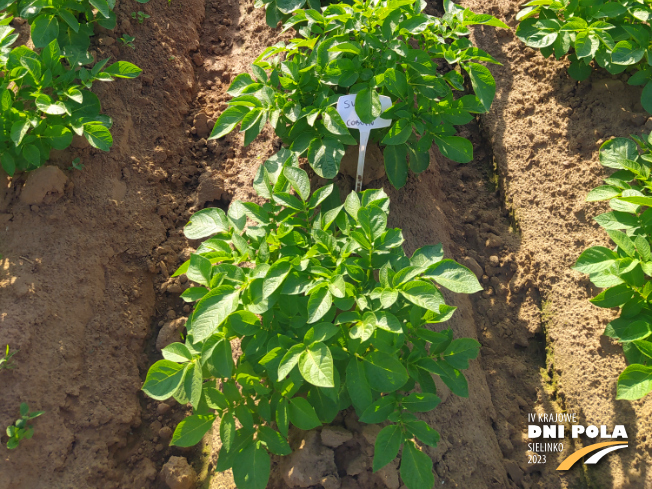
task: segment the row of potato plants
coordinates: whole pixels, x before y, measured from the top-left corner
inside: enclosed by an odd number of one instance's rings
[[[36,1],[0,0],[0,163],[7,174],[12,175],[17,171],[34,170],[48,160],[52,149],[62,150],[70,146],[74,134],[83,135],[93,147],[109,152],[113,141],[110,131],[112,124],[111,118],[102,114],[99,98],[90,90],[94,81],[111,81],[117,78],[135,78],[141,73],[141,69],[126,61],[119,61],[107,66],[108,59],[95,62],[89,51],[95,23],[110,30],[116,26],[116,16],[113,10],[116,0],[84,0],[74,1],[60,0]],[[23,45],[13,47],[19,36],[10,24],[15,17],[26,20],[30,26],[31,40],[35,50]]]
[[[601,246],[595,246],[584,250],[573,269],[588,274],[594,286],[605,289],[590,301],[597,306],[604,308],[619,308],[620,315],[607,325],[604,334],[621,342],[628,365],[618,378],[617,387],[617,399],[633,400],[642,398],[652,390],[652,310],[649,301],[652,290],[652,252],[649,244],[652,234],[652,180],[650,174],[652,167],[652,134],[645,137],[618,138],[605,142],[601,148],[600,159],[602,166],[617,170],[605,179],[605,184],[592,190],[587,197],[587,201],[608,201],[611,211],[596,216],[595,220],[607,233],[616,246],[612,249]]]
[[[472,143],[455,135],[455,127],[488,110],[495,94],[494,78],[480,62],[497,62],[487,53],[473,46],[467,37],[472,24],[507,27],[492,16],[475,14],[447,1],[443,18],[426,15],[423,0],[355,1],[321,7],[318,1],[257,1],[267,9],[267,18],[281,11],[284,31],[293,27],[300,37],[265,49],[252,66],[252,74],[239,74],[227,92],[234,97],[216,122],[210,138],[221,138],[239,126],[247,146],[269,122],[284,144],[278,152],[259,167],[252,186],[265,203],[232,201],[227,213],[212,207],[194,213],[184,230],[187,239],[202,241],[194,254],[176,272],[196,283],[181,296],[195,307],[187,321],[185,339],[163,348],[163,358],[150,368],[142,390],[157,401],[173,398],[192,407],[193,413],[176,426],[171,445],[195,446],[218,420],[222,446],[215,469],[232,471],[239,489],[264,489],[269,481],[271,453],[284,456],[292,452],[287,439],[290,426],[309,431],[333,420],[340,411],[353,407],[363,423],[385,423],[375,442],[374,472],[393,461],[402,449],[400,474],[408,489],[430,489],[435,485],[432,460],[417,444],[436,446],[440,434],[414,414],[434,409],[440,402],[432,375],[436,375],[456,396],[468,397],[468,384],[463,372],[478,355],[479,343],[471,338],[455,338],[451,328],[435,332],[427,326],[449,321],[456,308],[445,303],[440,287],[459,293],[473,293],[483,289],[471,270],[444,256],[441,244],[422,247],[409,256],[405,254],[401,229],[387,229],[389,199],[382,189],[350,193],[343,202],[333,183],[311,192],[308,174],[298,166],[303,156],[318,175],[331,180],[338,172],[345,146],[358,143],[334,107],[340,95],[357,94],[355,109],[364,123],[382,115],[395,121],[391,127],[377,132],[390,182],[396,187],[404,186],[409,168],[417,174],[429,167],[428,149],[435,143],[446,156],[465,163],[472,158]],[[393,107],[382,113],[378,95],[391,96]],[[471,93],[455,98],[454,91],[465,91],[463,72],[471,82]],[[234,361],[232,343],[238,341],[242,353]]]
[[[652,204],[650,173],[652,161],[652,139],[650,135],[642,137],[616,138],[604,143],[600,151],[600,162],[607,168],[617,170],[604,180],[606,184],[590,191],[587,201],[608,201],[611,211],[596,216],[595,221],[605,229],[615,245],[614,249],[598,246],[584,250],[573,269],[588,274],[594,286],[605,289],[590,301],[601,308],[619,308],[620,315],[608,324],[604,334],[621,342],[628,365],[618,378],[616,398],[630,400],[640,399],[652,391],[652,343],[648,340],[652,332],[652,313],[648,301],[652,284],[646,277],[652,276],[652,254],[649,247],[652,234],[652,214],[648,209]],[[628,85],[643,86],[640,102],[646,111],[652,114],[652,59],[649,49],[652,33],[649,23],[652,13],[649,3],[641,0],[561,0],[533,0],[525,4],[517,16],[519,23],[516,34],[528,46],[539,49],[546,58],[553,55],[558,59],[568,55],[571,62],[567,73],[577,81],[588,79],[592,71],[591,62],[612,74],[629,72]]]
[[[652,17],[652,9],[649,3],[642,0],[530,0],[516,16],[519,23],[516,34],[526,45],[540,50],[545,57],[553,55],[558,59],[568,55],[571,62],[568,72],[571,77],[579,81],[587,79],[591,73],[591,62],[613,74],[617,74],[627,71],[633,73],[627,82],[634,86],[644,85],[641,96],[641,104],[647,112],[652,113],[652,60],[649,48],[652,32],[649,22]]]
[[[409,171],[420,173],[429,166],[429,151],[434,141],[443,155],[455,161],[465,163],[473,159],[472,142],[456,135],[455,126],[469,123],[475,115],[488,112],[495,95],[495,81],[489,70],[479,62],[498,63],[491,55],[473,45],[469,39],[469,26],[477,24],[507,28],[505,24],[491,16],[475,14],[448,1],[444,3],[446,13],[441,19],[424,13],[425,2],[413,0],[395,0],[387,2],[371,1],[329,5],[320,11],[297,9],[283,26],[284,30],[294,27],[301,36],[265,49],[252,66],[253,76],[247,73],[237,75],[228,92],[232,97],[227,109],[218,118],[210,138],[221,138],[239,126],[246,145],[250,144],[269,122],[276,134],[294,154],[307,157],[309,164],[319,176],[329,179],[336,177],[347,145],[358,145],[359,132],[351,133],[333,105],[341,95],[356,94],[355,110],[363,123],[370,123],[380,116],[393,120],[391,127],[372,131],[372,140],[382,144],[386,174],[394,187],[399,188],[405,185]],[[465,91],[463,72],[467,74],[472,86],[471,93],[455,98],[454,91]],[[381,111],[380,95],[390,96],[394,103],[387,111]],[[441,65],[457,69],[443,70]]]

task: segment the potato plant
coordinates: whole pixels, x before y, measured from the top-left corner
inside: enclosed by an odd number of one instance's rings
[[[43,414],[44,411],[29,412],[29,407],[27,403],[21,403],[20,408],[20,418],[16,420],[14,424],[7,427],[6,433],[9,438],[7,442],[7,449],[13,449],[18,448],[21,440],[26,439],[31,439],[33,435],[34,429],[32,425],[27,423],[31,420]]]
[[[652,252],[650,246],[652,231],[652,181],[649,176],[652,165],[652,134],[646,137],[616,138],[606,142],[601,146],[600,159],[603,166],[617,170],[605,180],[605,185],[596,188],[588,194],[587,201],[608,201],[611,210],[595,217],[596,222],[604,228],[615,245],[613,249],[601,246],[595,246],[583,251],[573,269],[590,275],[591,283],[605,289],[590,301],[595,305],[604,308],[620,308],[620,315],[607,325],[604,334],[621,342],[628,365],[618,378],[616,398],[630,400],[640,399],[652,390],[652,309],[649,301],[652,297]]]
[[[112,120],[107,116],[101,115],[101,107],[99,99],[90,89],[94,81],[112,81],[115,77],[132,78],[139,76],[141,70],[131,63],[120,61],[106,67],[108,59],[98,62],[90,69],[82,67],[76,69],[63,62],[65,58],[56,39],[38,54],[25,46],[20,46],[0,53],[0,73],[5,74],[0,80],[0,161],[4,170],[11,176],[15,172],[35,169],[48,160],[51,149],[64,149],[72,143],[73,133],[84,136],[93,147],[106,151],[110,149],[113,140],[110,131]],[[0,44],[5,39],[11,39],[13,28],[0,25]]]
[[[520,23],[515,34],[527,45],[540,50],[546,58],[553,54],[559,60],[568,54],[571,62],[568,72],[571,77],[579,81],[587,79],[592,71],[591,60],[612,74],[618,74],[628,70],[634,74],[628,80],[629,85],[644,85],[640,102],[647,112],[652,113],[652,72],[650,55],[648,49],[652,33],[649,23],[652,13],[649,3],[637,0],[619,0],[615,1],[593,0],[531,0],[516,16]]]
[[[354,0],[345,0],[341,1],[333,0],[256,0],[254,4],[255,8],[265,8],[267,25],[272,28],[276,28],[279,22],[284,22],[296,11],[303,8],[313,9],[319,11],[324,4],[335,3],[351,4]]]
[[[432,375],[437,375],[456,395],[468,397],[468,384],[462,372],[478,354],[479,342],[469,338],[454,339],[451,328],[435,332],[426,325],[445,322],[456,309],[446,304],[437,284],[455,292],[472,293],[482,289],[473,272],[443,255],[442,245],[420,247],[410,258],[404,252],[402,230],[386,227],[390,200],[382,190],[367,190],[359,194],[351,193],[342,205],[332,184],[311,193],[307,173],[297,167],[297,155],[284,148],[260,167],[253,187],[267,201],[262,205],[234,200],[226,214],[218,208],[206,208],[194,214],[184,230],[190,240],[204,240],[187,262],[177,269],[198,285],[183,292],[182,299],[196,304],[186,324],[186,340],[163,348],[163,358],[150,368],[142,390],[155,400],[174,398],[183,404],[190,403],[194,411],[177,426],[170,444],[187,447],[198,443],[218,418],[222,444],[216,468],[220,472],[231,468],[239,489],[265,489],[270,471],[270,454],[287,455],[292,452],[287,440],[290,425],[307,431],[332,421],[340,411],[352,406],[365,424],[388,422],[377,437],[373,467],[375,472],[393,460],[403,446],[401,476],[409,489],[431,489],[434,483],[431,459],[418,448],[417,442],[435,447],[440,435],[413,413],[432,411],[440,402]],[[242,353],[233,361],[232,340],[239,340]]]
[[[93,60],[87,51],[90,44],[89,36],[93,34],[91,23],[97,22],[106,27],[115,25],[115,14],[107,9],[107,17],[102,13],[107,0],[93,0],[89,2],[17,2],[0,0],[0,9],[7,9],[0,19],[0,163],[7,174],[13,175],[15,171],[33,170],[48,161],[51,149],[65,149],[72,143],[73,133],[84,136],[93,147],[106,151],[110,149],[113,140],[110,131],[112,123],[110,118],[101,114],[100,100],[90,90],[94,81],[111,81],[115,78],[136,78],[142,70],[129,62],[121,61],[106,66],[108,59],[96,62],[91,69],[84,66]],[[18,36],[9,24],[12,20],[11,11],[32,22],[32,43],[41,50],[35,51],[23,45],[12,48]]]
[[[87,52],[90,45],[90,38],[93,34],[93,23],[108,29],[116,28],[116,16],[113,10],[116,0],[33,0],[29,1],[11,0],[0,0],[0,11],[5,11],[8,15],[25,19],[30,25],[32,42],[36,48],[46,48],[52,41],[57,40],[61,48],[67,57],[88,63],[93,60]]]
[[[356,0],[352,5],[332,4],[320,11],[298,9],[285,25],[285,30],[295,26],[302,37],[267,48],[252,65],[253,74],[240,74],[233,81],[228,91],[233,98],[217,120],[210,137],[221,138],[240,125],[245,145],[251,144],[268,121],[288,149],[298,156],[305,156],[316,173],[327,180],[336,176],[347,145],[357,145],[358,130],[351,133],[334,107],[340,95],[357,94],[355,108],[363,123],[370,123],[382,114],[379,95],[390,96],[395,103],[381,116],[395,121],[390,128],[375,130],[370,134],[384,146],[384,163],[389,180],[397,189],[405,185],[409,169],[418,174],[429,166],[429,150],[434,142],[445,156],[459,162],[472,161],[472,142],[456,135],[455,125],[467,124],[478,114],[488,111],[495,94],[495,82],[489,70],[479,62],[498,63],[489,54],[473,46],[468,39],[468,26],[476,24],[508,27],[490,15],[477,15],[450,2],[445,1],[446,13],[441,19],[423,13],[424,2],[417,0],[382,2],[376,0],[363,3]],[[474,92],[455,98],[454,91],[465,91],[463,72],[467,73]],[[445,71],[433,59],[458,68]]]

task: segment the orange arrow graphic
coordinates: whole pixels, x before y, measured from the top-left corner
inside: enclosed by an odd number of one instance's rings
[[[624,441],[619,442],[605,442],[592,445],[581,449],[575,452],[568,457],[558,466],[556,470],[561,471],[569,470],[579,459],[588,454],[595,451],[608,446],[618,445],[622,445],[628,443]]]

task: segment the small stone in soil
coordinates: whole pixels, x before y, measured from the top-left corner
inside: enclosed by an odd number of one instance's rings
[[[352,433],[340,426],[327,426],[322,429],[321,434],[321,440],[323,444],[331,448],[335,448],[341,445],[353,437]]]
[[[169,460],[163,467],[161,471],[162,478],[166,483],[170,489],[190,489],[195,487],[197,480],[197,476],[195,470],[190,466],[185,458],[172,456]],[[158,449],[158,444],[156,448]]]

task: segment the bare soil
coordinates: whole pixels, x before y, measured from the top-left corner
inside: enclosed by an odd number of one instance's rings
[[[96,86],[105,111],[114,118],[114,149],[107,155],[79,143],[51,159],[68,179],[34,205],[20,199],[26,176],[12,179],[0,207],[0,341],[18,350],[15,370],[0,371],[0,429],[15,421],[20,401],[46,413],[34,421],[35,436],[12,452],[0,446],[0,488],[167,488],[158,474],[171,455],[189,458],[204,488],[233,488],[228,474],[210,478],[220,437],[192,450],[167,447],[171,431],[188,410],[182,405],[149,401],[139,391],[148,366],[161,356],[155,346],[160,329],[182,324],[189,310],[177,296],[187,285],[169,276],[193,249],[180,232],[192,212],[207,206],[226,207],[232,199],[254,199],[251,183],[257,166],[279,147],[270,129],[245,149],[240,135],[230,135],[219,141],[206,141],[214,120],[226,106],[228,85],[265,47],[289,36],[267,28],[262,10],[253,8],[253,0],[151,0],[147,5],[119,2],[117,31],[100,33],[95,40],[96,56],[130,60],[145,70],[139,79]],[[459,131],[474,142],[475,161],[465,166],[452,163],[433,149],[430,168],[396,192],[383,176],[369,183],[369,187],[383,187],[391,197],[390,225],[403,228],[408,253],[428,243],[442,242],[446,253],[477,272],[486,290],[471,297],[446,293],[447,301],[459,308],[450,324],[458,336],[477,337],[484,347],[468,373],[471,397],[463,400],[442,390],[443,404],[423,418],[443,435],[439,447],[426,450],[435,463],[436,487],[481,488],[651,488],[649,399],[631,403],[614,400],[616,377],[625,366],[621,350],[601,334],[610,316],[586,301],[595,293],[585,277],[569,269],[584,248],[608,241],[591,219],[603,209],[583,201],[587,192],[604,178],[596,150],[605,138],[643,132],[647,116],[638,103],[640,90],[626,85],[626,75],[614,77],[597,70],[588,82],[576,83],[567,76],[564,62],[546,60],[520,43],[511,32],[475,28],[473,40],[503,63],[492,69],[499,89],[491,113]],[[626,425],[631,447],[613,454],[591,469],[579,464],[566,474],[555,472],[558,461],[581,445],[573,445],[544,465],[527,464],[527,413],[576,412],[584,424]],[[346,450],[334,453],[343,489],[368,489],[385,486],[369,469],[347,476],[347,458],[369,455],[360,424],[342,416],[335,421],[355,433]],[[461,5],[498,16],[514,28],[518,2],[507,0],[464,0]],[[283,487],[283,464],[276,460],[270,487]],[[120,45],[118,38],[125,33],[136,37],[135,51]],[[352,188],[352,178],[342,175],[335,179],[343,194]],[[133,9],[152,15],[142,25],[130,17]],[[76,155],[87,165],[80,171],[66,169]]]

